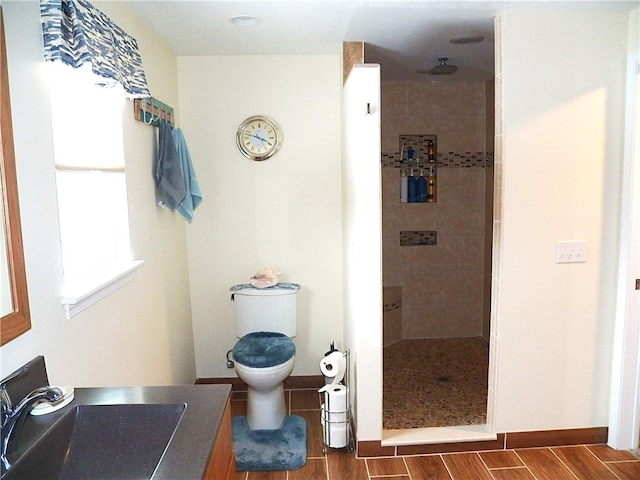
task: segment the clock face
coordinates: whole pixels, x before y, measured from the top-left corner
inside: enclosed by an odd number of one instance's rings
[[[259,161],[268,159],[278,151],[281,145],[282,139],[282,132],[278,124],[274,120],[267,117],[259,116],[254,116],[247,119],[239,126],[236,139],[237,145],[239,149],[247,158]]]

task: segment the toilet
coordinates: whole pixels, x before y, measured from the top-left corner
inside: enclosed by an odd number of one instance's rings
[[[274,430],[280,428],[286,413],[283,384],[284,380],[291,374],[294,364],[295,346],[291,338],[296,335],[297,312],[297,293],[301,286],[291,283],[282,283],[264,288],[258,288],[248,284],[236,285],[231,288],[234,311],[236,335],[239,339],[232,350],[233,361],[237,375],[248,386],[246,419],[250,430]]]

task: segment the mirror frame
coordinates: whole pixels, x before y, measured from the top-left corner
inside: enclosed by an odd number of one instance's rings
[[[9,277],[11,289],[13,312],[0,318],[0,345],[4,345],[30,329],[31,325],[27,286],[22,239],[13,136],[7,68],[6,50],[2,9],[0,5],[0,112],[0,133],[1,139],[0,184],[3,197],[3,211],[4,225],[7,247]]]

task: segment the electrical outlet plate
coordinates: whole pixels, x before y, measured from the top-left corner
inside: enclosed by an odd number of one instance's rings
[[[586,263],[587,248],[587,241],[557,241],[556,258],[556,263],[560,264],[563,263]]]

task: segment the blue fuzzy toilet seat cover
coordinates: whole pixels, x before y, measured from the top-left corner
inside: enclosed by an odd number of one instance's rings
[[[276,366],[286,362],[292,358],[295,354],[295,346],[289,337],[281,333],[269,332],[252,332],[242,337],[235,345],[232,353],[234,361],[251,368],[264,368]]]

